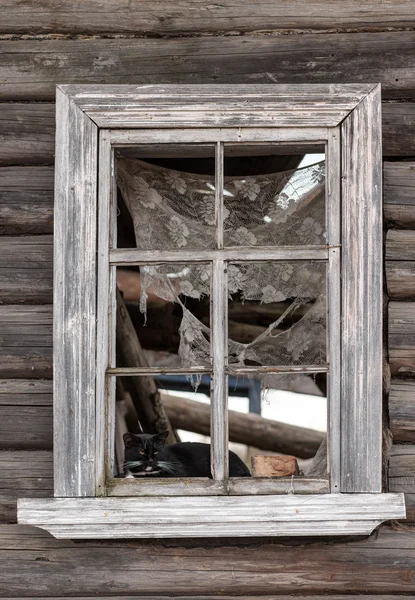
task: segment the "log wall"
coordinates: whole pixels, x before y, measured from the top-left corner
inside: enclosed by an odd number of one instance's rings
[[[415,14],[413,0],[360,0],[314,0],[306,6],[300,0],[204,2],[200,0],[93,0],[89,2],[58,0],[0,0],[0,405],[0,598],[108,598],[116,599],[184,597],[211,598],[249,597],[280,598],[301,594],[305,600],[324,598],[350,600],[360,593],[369,600],[391,600],[415,594],[415,458],[415,80]],[[54,87],[56,83],[216,83],[379,82],[383,88],[384,206],[385,220],[385,284],[389,300],[385,321],[388,343],[386,382],[391,378],[387,417],[393,442],[388,453],[388,489],[406,492],[408,522],[385,525],[368,539],[294,540],[199,540],[151,542],[60,542],[40,530],[16,525],[16,497],[52,495],[52,262],[54,123]]]

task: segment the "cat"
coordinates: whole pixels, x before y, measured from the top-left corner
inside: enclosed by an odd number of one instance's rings
[[[125,446],[124,459],[124,478],[155,477],[205,477],[212,478],[210,460],[210,444],[195,442],[182,442],[169,445],[163,445],[170,432],[166,431],[158,434],[137,434],[125,433],[123,437]],[[249,469],[241,459],[233,452],[229,450],[229,477],[242,477],[251,476]]]

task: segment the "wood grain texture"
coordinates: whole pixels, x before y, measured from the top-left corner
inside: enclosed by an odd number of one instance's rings
[[[50,103],[37,103],[28,105],[23,103],[2,103],[0,107],[0,114],[2,135],[0,149],[0,165],[17,165],[49,163],[54,163],[55,111],[55,105]],[[383,150],[385,155],[411,156],[415,154],[415,103],[406,103],[404,115],[400,103],[387,104],[383,103]]]
[[[9,306],[0,306],[0,378],[35,378],[50,379],[52,375],[52,306],[18,306],[13,305]]]
[[[49,101],[54,99],[56,84],[65,83],[85,84],[104,82],[108,84],[138,83],[142,84],[163,83],[211,84],[216,83],[279,83],[290,84],[311,81],[315,83],[362,83],[382,81],[384,98],[413,98],[415,86],[413,76],[415,61],[413,50],[415,34],[412,30],[395,32],[339,34],[306,34],[299,36],[264,36],[180,38],[168,39],[91,39],[20,41],[1,41],[0,46],[3,62],[0,68],[0,100],[26,100]]]
[[[392,447],[389,462],[389,487],[390,491],[405,493],[405,497],[407,509],[406,521],[415,521],[415,445],[400,445],[394,444]]]
[[[368,594],[365,600],[374,600],[370,595],[382,595],[375,600],[391,600],[387,594],[415,594],[415,583],[411,574],[415,566],[413,531],[402,528],[383,527],[368,539],[356,540],[332,540],[330,544],[317,540],[296,542],[268,538],[255,541],[255,548],[243,540],[193,540],[164,542],[122,541],[104,542],[86,541],[81,544],[70,540],[57,540],[39,529],[14,525],[2,525],[0,529],[0,587],[3,598],[27,597],[34,589],[39,597],[54,597],[59,599],[70,596],[85,598],[104,595],[105,600],[112,596],[135,600],[145,595],[160,598],[166,596],[203,596],[207,597],[244,595],[286,598],[293,595],[324,595],[318,599],[349,600],[357,594]]]
[[[51,449],[53,444],[53,435],[52,422],[53,416],[51,407],[38,406],[34,407],[24,406],[15,407],[11,406],[0,406],[0,430],[1,448],[6,449]]]
[[[44,528],[56,537],[114,539],[118,538],[197,537],[239,537],[260,535],[285,536],[307,536],[357,534],[368,534],[384,520],[405,518],[404,494],[370,494],[370,502],[366,494],[274,495],[268,496],[193,496],[187,498],[184,505],[183,498],[160,496],[156,499],[140,497],[130,498],[78,498],[22,499],[18,500],[18,522],[25,525],[34,525]]]
[[[390,426],[394,440],[404,442],[415,442],[415,380],[408,380],[392,379],[389,395],[389,410]]]
[[[9,379],[0,379],[0,406],[4,405],[17,406],[52,406],[52,380]]]
[[[390,302],[389,307],[389,359],[392,375],[406,376],[415,374],[415,303],[409,302]]]
[[[6,167],[0,168],[0,234],[32,234],[53,233],[53,201],[54,175],[52,166],[40,166],[32,167]]]
[[[0,522],[16,522],[17,516],[17,497],[31,497],[36,498],[53,496],[53,459],[51,451],[21,451],[0,451]]]
[[[383,171],[384,177],[384,214],[386,219],[389,224],[411,229],[415,228],[415,162],[385,162]]]
[[[351,0],[339,4],[336,0],[319,0],[312,3],[306,12],[301,0],[295,0],[287,5],[281,2],[271,3],[265,0],[258,1],[254,8],[248,0],[244,0],[237,3],[233,0],[226,0],[208,5],[201,0],[181,0],[173,4],[167,0],[160,0],[150,5],[146,0],[106,0],[93,0],[86,4],[80,0],[70,2],[47,0],[33,4],[30,0],[24,0],[16,3],[11,0],[1,0],[0,7],[3,15],[0,33],[19,34],[73,33],[80,34],[130,33],[151,36],[221,34],[234,34],[261,31],[275,31],[287,29],[310,29],[321,30],[358,28],[367,30],[390,27],[415,27],[412,0],[386,1],[379,4],[373,0],[364,0],[357,5]]]
[[[388,296],[392,299],[403,300],[415,299],[415,261],[400,261],[386,261],[385,267]]]
[[[56,120],[58,125],[56,147],[55,186],[54,267],[54,436],[55,494],[59,496],[90,496],[95,494],[95,372],[96,350],[96,243],[97,211],[97,171],[98,133],[94,124],[58,90]]]
[[[20,303],[35,304],[50,304],[52,300],[53,278],[53,237],[48,235],[40,236],[4,236],[0,237],[0,301],[5,304],[16,304]]]
[[[341,492],[381,492],[382,385],[382,169],[380,85],[362,101],[342,124],[342,327],[341,338],[342,344],[341,469]]]
[[[54,145],[55,125],[54,104],[3,103],[0,106],[0,129],[1,133],[0,156],[0,165],[39,164],[54,163]]]
[[[415,231],[405,230],[397,230],[389,229],[386,238],[386,254],[385,256],[386,260],[399,261],[415,261]]]

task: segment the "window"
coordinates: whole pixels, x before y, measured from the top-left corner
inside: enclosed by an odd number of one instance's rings
[[[382,492],[382,270],[380,85],[206,86],[69,86],[57,88],[54,371],[55,499],[19,500],[19,522],[43,527],[57,537],[83,538],[365,534],[384,520],[405,517],[403,496]],[[319,476],[235,477],[229,472],[228,379],[247,389],[258,379],[264,389],[281,389],[295,377],[312,373],[327,384],[327,469]],[[128,380],[154,400],[158,393],[155,381],[183,381],[183,375],[210,393],[212,478],[117,477],[121,469],[117,398]],[[142,357],[140,335],[156,340],[160,315],[151,321],[149,298],[175,304],[179,313],[179,363],[159,354],[156,363]],[[323,152],[326,160],[283,173],[232,173],[235,158],[246,165],[258,164],[260,157],[301,156]],[[116,287],[122,268],[138,277],[142,319],[147,317],[147,327],[137,324],[131,337],[123,300]],[[239,310],[245,316],[262,309],[264,325],[258,330],[248,319],[242,342],[237,340],[231,317]],[[164,407],[156,400],[142,418],[163,421]],[[117,227],[124,210],[130,215],[130,238]],[[196,163],[204,168],[202,175],[189,166]]]

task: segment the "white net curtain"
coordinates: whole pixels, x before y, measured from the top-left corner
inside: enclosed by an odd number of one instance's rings
[[[321,365],[326,363],[326,303],[325,292],[326,268],[324,263],[308,261],[288,261],[271,263],[233,264],[228,267],[229,299],[245,303],[254,302],[275,307],[276,318],[247,344],[229,339],[229,364],[234,365]],[[311,166],[280,173],[246,177],[224,177],[224,246],[267,246],[320,245],[325,243],[325,166],[323,162]],[[118,184],[133,221],[137,248],[145,250],[207,249],[215,247],[214,177],[181,172],[153,165],[137,159],[121,158],[117,163]],[[210,364],[210,328],[194,316],[186,306],[187,298],[202,299],[210,294],[210,266],[206,265],[170,265],[141,267],[141,311],[145,313],[149,295],[153,294],[166,301],[178,303],[182,309],[179,355],[183,366],[206,366]]]

